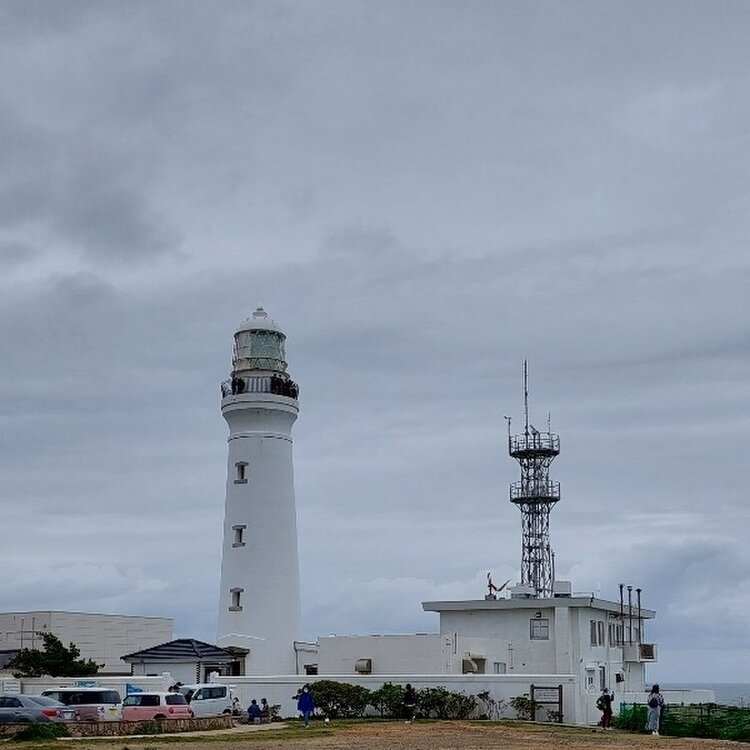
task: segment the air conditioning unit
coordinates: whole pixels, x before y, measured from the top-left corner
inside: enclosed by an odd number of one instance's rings
[[[656,644],[639,643],[641,644],[623,644],[623,662],[657,662],[657,648]]]
[[[468,657],[462,659],[462,674],[474,674],[478,673],[478,666],[472,658]]]
[[[363,658],[359,659],[355,662],[355,672],[362,674],[372,674],[372,658]]]

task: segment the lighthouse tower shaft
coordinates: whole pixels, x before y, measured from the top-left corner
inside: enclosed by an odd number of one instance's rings
[[[229,427],[227,476],[218,624],[218,645],[245,657],[245,674],[295,674],[294,643],[300,637],[300,592],[291,430],[298,413],[298,387],[288,376],[284,348],[285,336],[260,307],[235,333],[232,376],[222,384],[222,414]]]
[[[508,421],[508,448],[510,456],[520,462],[521,480],[510,484],[510,501],[519,507],[522,515],[522,544],[521,583],[534,589],[536,597],[552,597],[555,574],[554,567],[554,554],[551,548],[549,536],[549,517],[551,509],[560,499],[560,484],[549,480],[549,467],[560,451],[559,436],[550,431],[540,432],[529,423],[528,412],[528,364],[524,361],[524,393],[525,421],[523,434],[512,435]]]

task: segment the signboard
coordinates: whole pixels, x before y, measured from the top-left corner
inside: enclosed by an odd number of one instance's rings
[[[534,686],[534,693],[533,698],[536,703],[559,703],[559,691],[557,687],[551,688]]]
[[[7,694],[21,694],[21,684],[20,680],[14,679],[5,679],[0,681],[0,692]]]
[[[562,723],[563,719],[563,690],[561,684],[555,687],[537,686],[532,684],[530,687],[531,699],[536,706],[535,715],[540,710],[544,721],[544,715],[547,716],[546,720]],[[538,718],[534,715],[534,721]]]
[[[99,681],[95,680],[78,680],[74,682],[74,687],[84,688],[88,688],[99,687],[100,685]]]

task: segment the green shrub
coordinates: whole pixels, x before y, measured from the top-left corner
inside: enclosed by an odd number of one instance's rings
[[[364,714],[366,707],[370,702],[370,691],[364,687],[331,680],[322,680],[311,684],[310,688],[316,707],[324,715],[331,718],[349,718],[360,717]]]
[[[618,714],[613,717],[612,723],[616,728],[639,732],[644,731],[647,726],[647,708],[645,705],[631,704],[621,704]]]
[[[535,719],[537,704],[527,693],[522,694],[524,695],[516,696],[510,699],[510,706],[516,711],[517,719],[532,721]]]
[[[462,693],[449,691],[443,686],[422,688],[417,691],[417,707],[420,715],[426,718],[430,717],[447,720],[460,719],[465,719],[473,712],[477,705],[477,700],[475,696]]]
[[[164,721],[151,720],[140,722],[133,727],[132,734],[140,734],[147,735],[162,734],[164,731]]]
[[[64,723],[42,722],[33,722],[12,737],[13,741],[35,741],[54,740],[60,737],[66,737],[70,735],[67,727]]]
[[[396,685],[386,682],[377,690],[370,692],[369,704],[379,711],[381,717],[400,718],[403,712],[404,695],[405,689],[400,685]]]

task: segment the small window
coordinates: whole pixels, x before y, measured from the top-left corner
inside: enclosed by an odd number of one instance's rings
[[[165,696],[165,703],[168,705],[184,705],[187,703],[185,697],[180,693],[172,693]]]
[[[244,532],[246,528],[246,524],[239,524],[232,527],[234,533],[233,540],[233,547],[238,547],[245,546],[244,536]]]
[[[605,638],[604,621],[590,620],[590,645],[593,647],[605,645]]]
[[[229,608],[230,611],[242,611],[242,594],[245,590],[241,588],[234,588],[230,590],[231,598],[231,604]]]
[[[141,699],[141,705],[144,706],[151,706],[151,707],[160,705],[160,699],[159,695],[142,694]]]
[[[533,640],[549,640],[549,618],[535,618],[530,620],[530,638]]]
[[[493,674],[507,674],[507,664],[503,662],[499,662],[495,661],[497,662],[493,662]]]
[[[235,476],[234,483],[247,483],[247,470],[248,462],[240,461],[235,463]]]

